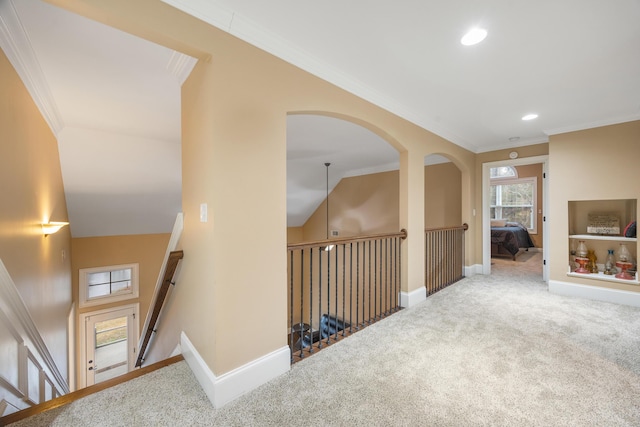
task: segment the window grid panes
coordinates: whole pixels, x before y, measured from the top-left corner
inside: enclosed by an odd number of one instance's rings
[[[118,293],[127,293],[131,292],[132,286],[132,270],[128,268],[119,270],[96,272],[87,274],[88,296],[89,299],[104,297]]]
[[[498,182],[492,183],[490,191],[490,213],[492,219],[504,219],[510,222],[516,222],[521,224],[532,232],[536,232],[536,201],[537,193],[536,178],[525,178],[521,179],[503,179]]]

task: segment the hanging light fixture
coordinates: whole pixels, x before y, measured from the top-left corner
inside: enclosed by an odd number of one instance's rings
[[[329,167],[331,163],[325,163],[326,171],[326,240],[329,240]],[[324,251],[331,251],[335,245],[328,245],[323,248]]]

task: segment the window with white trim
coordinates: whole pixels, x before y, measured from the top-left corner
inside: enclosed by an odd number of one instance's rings
[[[537,212],[537,177],[517,178],[500,178],[496,177],[491,179],[490,201],[490,211],[491,219],[503,219],[509,222],[514,222],[519,223],[526,227],[530,233],[537,234],[537,217],[535,213]]]
[[[138,298],[139,294],[138,273],[138,263],[131,264],[81,269],[79,271],[79,306],[83,307],[99,305],[131,299]]]

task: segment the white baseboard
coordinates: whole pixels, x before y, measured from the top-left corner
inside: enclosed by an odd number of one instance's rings
[[[559,281],[549,280],[549,292],[558,295],[579,297],[588,299],[638,307],[640,307],[640,293],[614,289],[592,286]]]
[[[407,308],[415,305],[422,301],[426,300],[426,287],[421,287],[417,289],[408,293],[406,292],[400,292],[400,307]]]
[[[464,273],[465,277],[470,277],[476,275],[483,274],[483,268],[482,264],[475,264],[473,265],[464,267]]]
[[[181,333],[181,348],[185,359],[209,399],[215,408],[219,408],[248,392],[270,381],[278,376],[290,370],[290,351],[288,345],[273,352],[217,377],[212,372],[197,351],[184,332]]]

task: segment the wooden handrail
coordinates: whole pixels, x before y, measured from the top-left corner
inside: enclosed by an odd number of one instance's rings
[[[469,229],[469,225],[466,223],[462,224],[464,225],[459,226],[441,227],[427,228],[426,227],[425,232],[435,231],[446,230],[453,230],[462,228],[465,232]]]
[[[0,418],[0,426],[8,425],[24,419],[71,403],[84,397],[88,396],[131,380],[185,359],[181,354],[147,366],[141,369],[131,371],[122,375],[66,394],[48,401],[27,408]]]
[[[328,239],[309,242],[287,244],[287,248],[289,251],[312,248],[330,245],[334,245],[359,242],[365,241],[399,237],[403,240],[407,238],[407,231],[403,228],[400,232],[375,234],[355,237],[348,237],[337,239]]]
[[[144,357],[152,334],[155,330],[156,324],[170,285],[174,283],[172,281],[179,261],[183,258],[183,250],[170,252],[166,265],[161,286],[158,292],[148,326],[138,352],[138,356],[135,367],[140,367],[144,361]]]

